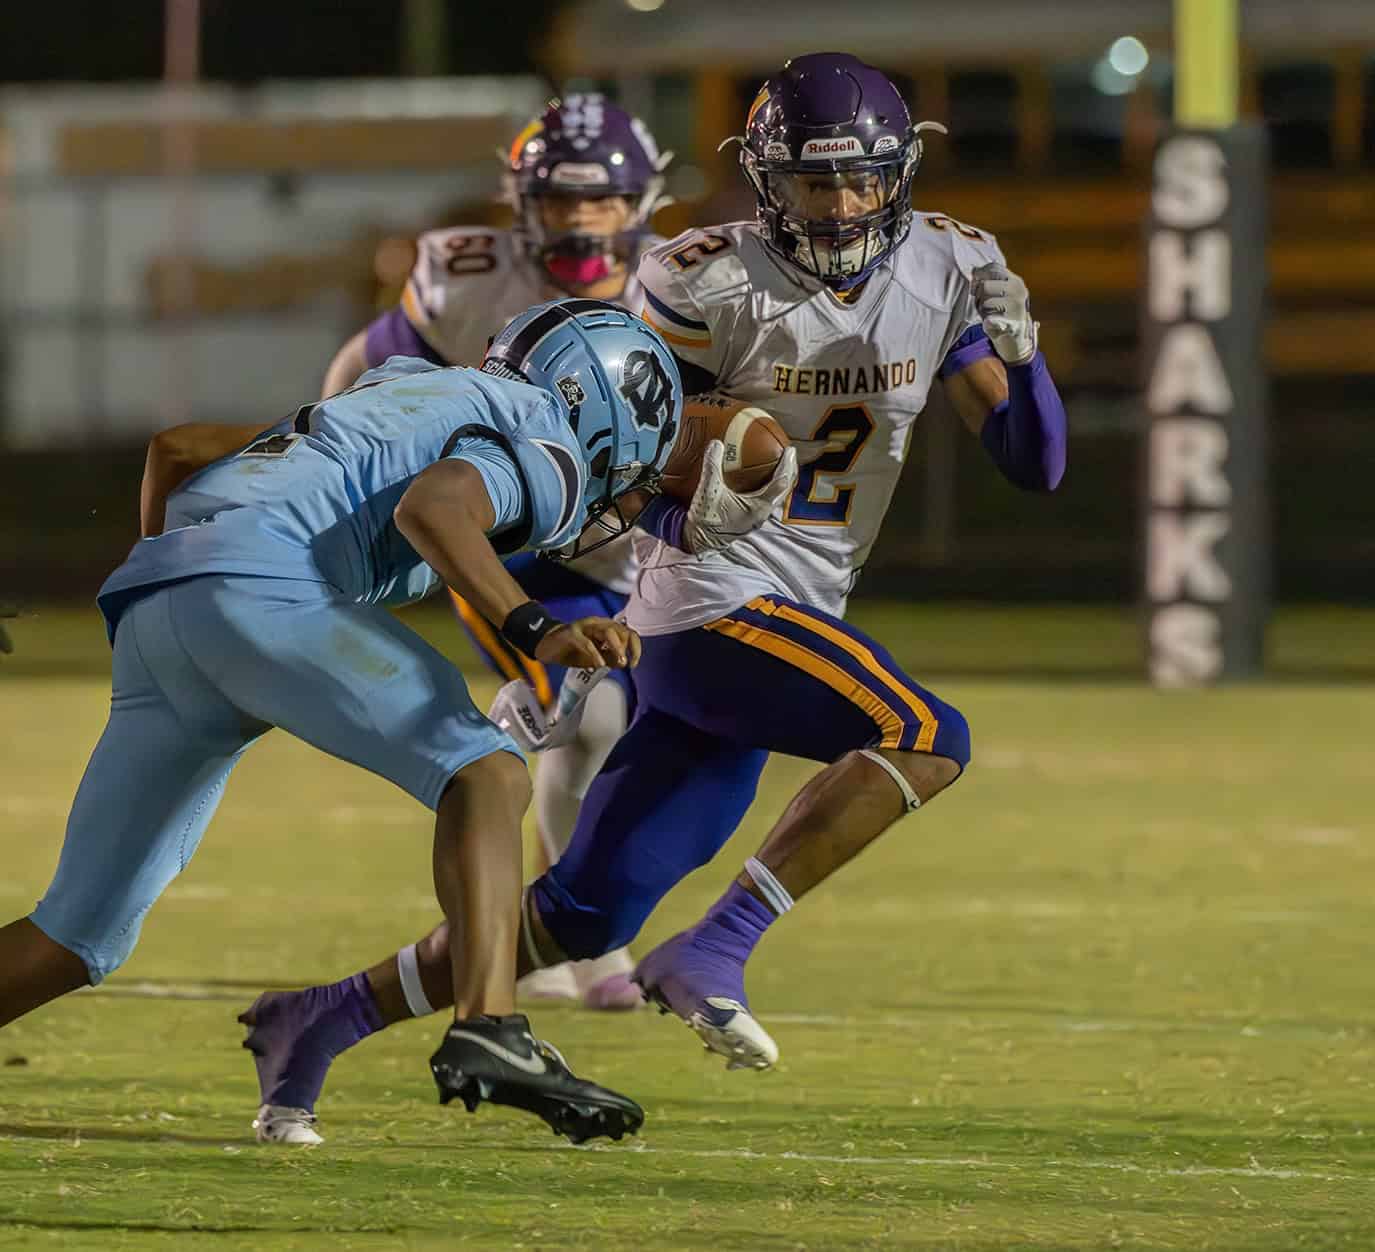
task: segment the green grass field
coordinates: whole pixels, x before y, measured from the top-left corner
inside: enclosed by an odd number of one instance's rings
[[[751,1001],[784,1050],[777,1073],[725,1073],[674,1019],[541,1008],[533,1020],[586,1073],[637,1096],[649,1114],[643,1136],[629,1144],[573,1149],[521,1115],[438,1107],[425,1063],[441,1024],[413,1023],[370,1040],[338,1062],[320,1108],[327,1145],[315,1151],[260,1150],[250,1137],[257,1087],[233,1017],[261,987],[337,978],[422,932],[431,922],[428,815],[389,786],[278,735],[249,753],[195,862],[151,915],[135,958],[101,990],[74,995],[0,1033],[0,1248],[952,1248],[1375,1248],[1375,945],[1370,938],[1375,836],[1369,805],[1374,700],[1370,614],[1313,610],[1284,615],[1275,628],[1275,682],[1209,693],[1154,693],[1131,680],[1135,643],[1131,619],[1102,611],[875,607],[860,614],[923,679],[966,711],[975,729],[975,765],[956,789],[894,831],[769,933],[751,966]],[[68,801],[106,712],[108,654],[91,615],[51,612],[10,622],[17,652],[0,660],[0,920],[27,912],[55,865]],[[777,759],[735,844],[672,895],[647,928],[644,945],[673,932],[713,899],[811,766]],[[420,617],[426,630],[450,638],[443,618]]]

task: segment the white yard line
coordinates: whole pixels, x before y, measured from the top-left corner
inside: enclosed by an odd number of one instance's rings
[[[1282,1036],[1296,1031],[1331,1036],[1341,1035],[1343,1028],[1308,1027],[1291,1023],[1272,1023],[1259,1026],[1243,1022],[1224,1022],[1183,1019],[1163,1020],[1082,1019],[1051,1009],[1009,1011],[996,1006],[984,1009],[973,1006],[936,1004],[913,1016],[856,1016],[777,1012],[770,1012],[761,1019],[770,1024],[814,1026],[869,1030],[875,1027],[898,1030],[918,1030],[928,1027],[933,1018],[951,1015],[963,1017],[978,1016],[1001,1020],[1064,1019],[1055,1023],[1055,1029],[1076,1034],[1120,1033],[1124,1034],[1193,1033],[1232,1035],[1255,1038],[1269,1034]]]
[[[248,992],[222,987],[199,986],[192,984],[162,983],[145,981],[102,984],[95,988],[81,990],[87,994],[153,999],[206,1001],[211,1000],[242,1000]]]
[[[1086,1159],[1048,1159],[1037,1162],[1010,1162],[979,1158],[894,1156],[888,1157],[850,1156],[788,1152],[767,1153],[746,1149],[703,1150],[654,1147],[643,1144],[633,1144],[626,1147],[592,1145],[572,1149],[579,1151],[606,1152],[625,1152],[706,1159],[735,1159],[769,1162],[879,1167],[892,1166],[919,1168],[964,1168],[987,1171],[1026,1172],[1050,1169],[1091,1172],[1120,1172],[1152,1177],[1204,1177],[1372,1183],[1375,1177],[1262,1166],[1257,1163],[1235,1167],[1207,1166],[1156,1167],[1127,1162]]]

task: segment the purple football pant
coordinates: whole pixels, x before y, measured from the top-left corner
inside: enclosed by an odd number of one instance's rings
[[[760,597],[713,624],[679,633],[645,637],[643,656],[635,672],[640,711],[584,798],[573,837],[561,860],[531,886],[541,919],[563,951],[574,958],[595,956],[631,941],[661,898],[687,874],[708,862],[730,837],[751,803],[769,751],[830,763],[856,749],[879,747],[945,756],[963,767],[970,757],[969,726],[959,712],[907,677],[885,648],[841,620],[785,598]]]

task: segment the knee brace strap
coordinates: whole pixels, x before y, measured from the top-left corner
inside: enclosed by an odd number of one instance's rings
[[[903,795],[907,812],[913,812],[921,806],[921,800],[902,771],[878,751],[867,749],[859,749],[859,754],[881,767],[894,781]]]

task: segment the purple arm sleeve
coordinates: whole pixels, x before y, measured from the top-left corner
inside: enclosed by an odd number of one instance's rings
[[[686,506],[664,495],[656,495],[641,512],[635,522],[636,526],[673,547],[685,552],[690,551],[684,536],[684,531],[688,512]]]
[[[1028,364],[1007,367],[1009,398],[990,413],[981,430],[982,442],[1002,472],[1013,484],[1026,490],[1053,491],[1060,484],[1066,466],[1067,422],[1065,410],[1042,354],[1038,351]]]
[[[980,359],[996,354],[981,325],[974,325],[967,328],[949,349],[938,370],[938,377],[943,380],[968,368]]]
[[[367,326],[365,337],[365,358],[369,368],[375,367],[390,357],[396,355],[422,358],[440,366],[449,364],[417,332],[406,317],[402,309],[397,306],[380,315]]]

